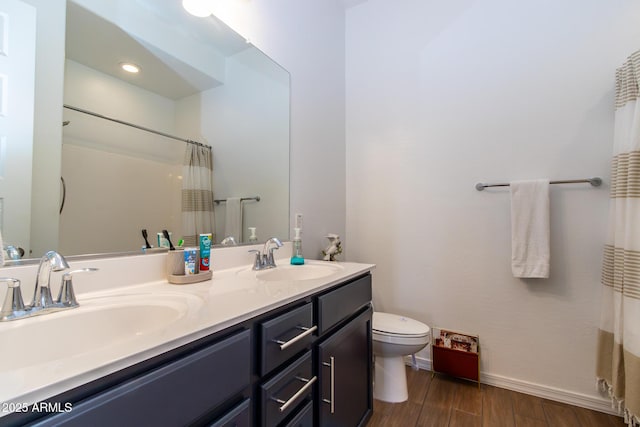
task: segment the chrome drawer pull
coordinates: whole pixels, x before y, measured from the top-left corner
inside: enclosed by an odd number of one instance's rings
[[[284,412],[290,405],[294,403],[297,398],[306,393],[313,384],[318,378],[315,376],[310,379],[306,379],[301,377],[294,377],[298,380],[307,383],[303,387],[298,390],[293,396],[286,401],[276,398],[271,399],[280,404],[279,411]]]
[[[304,332],[287,341],[275,340],[271,340],[280,345],[280,350],[284,350],[298,341],[311,334],[317,330],[317,326],[313,326],[309,328],[301,326],[296,327]]]
[[[330,363],[323,362],[322,364],[325,366],[330,367],[330,400],[326,399],[321,399],[325,403],[330,404],[330,410],[331,414],[335,414],[335,359],[332,355],[330,358]]]

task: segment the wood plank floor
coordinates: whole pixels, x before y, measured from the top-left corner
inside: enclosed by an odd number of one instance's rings
[[[415,371],[407,366],[409,397],[407,402],[393,404],[374,400],[374,412],[366,427],[389,426],[408,427],[412,426],[457,427],[625,427],[622,418],[545,399],[482,384],[480,390],[476,383],[457,379],[438,374],[432,378],[432,372],[423,370]]]

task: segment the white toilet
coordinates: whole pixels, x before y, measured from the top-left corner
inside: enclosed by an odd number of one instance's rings
[[[404,356],[415,354],[425,347],[430,342],[430,328],[421,322],[399,315],[380,312],[373,312],[372,329],[373,351],[375,358],[375,369],[374,398],[386,402],[402,402],[407,400],[408,396]]]

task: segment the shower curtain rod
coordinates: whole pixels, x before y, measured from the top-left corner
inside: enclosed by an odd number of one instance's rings
[[[199,146],[204,147],[210,150],[211,148],[210,146],[199,142],[183,138],[178,137],[162,132],[158,131],[128,122],[113,118],[97,113],[87,110],[69,105],[63,103],[63,107],[72,110],[89,115],[117,123],[162,136],[172,139]]]
[[[602,185],[602,179],[598,177],[594,177],[587,179],[565,180],[550,181],[549,184],[564,184],[585,183],[589,183],[595,187]],[[491,187],[497,187],[510,186],[510,183],[489,184],[481,183],[476,183],[475,187],[477,191],[482,191],[486,188]]]

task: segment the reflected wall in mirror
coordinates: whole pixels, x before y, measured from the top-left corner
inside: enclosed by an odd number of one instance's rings
[[[183,139],[197,141],[212,147],[214,198],[220,200],[235,197],[248,198],[259,197],[261,201],[249,200],[242,203],[242,236],[234,236],[239,243],[248,242],[248,227],[256,227],[259,241],[274,236],[287,239],[289,219],[289,73],[214,17],[195,18],[182,9],[180,0],[67,0],[66,5],[66,52],[63,103],[68,106],[95,113]],[[187,143],[65,107],[63,112],[61,173],[65,189],[59,221],[58,244],[48,248],[70,255],[139,251],[144,242],[140,230],[148,229],[150,244],[157,246],[156,233],[168,228],[175,243],[182,237],[181,206],[182,166]],[[215,204],[215,242],[219,243],[226,235],[226,202]],[[119,65],[125,62],[137,63],[141,70],[134,74],[124,72]],[[37,236],[32,233],[30,247],[38,247]],[[43,181],[34,166],[34,182]],[[57,189],[61,182],[49,183]],[[4,223],[3,230],[12,226]]]

